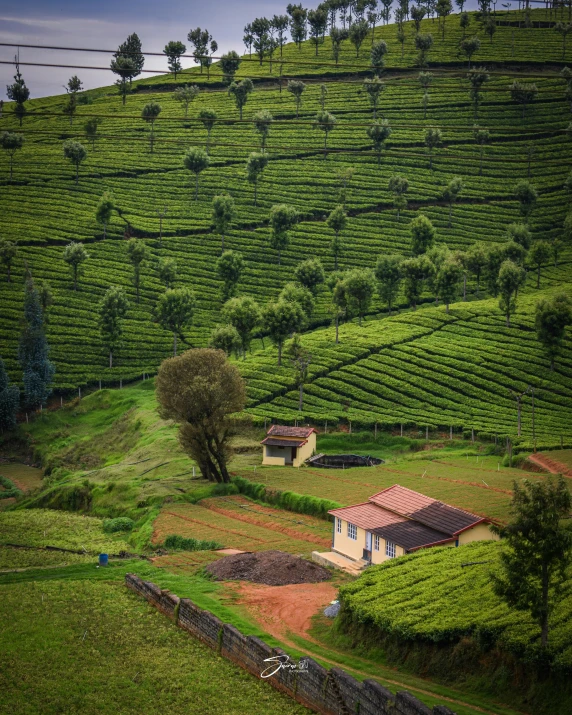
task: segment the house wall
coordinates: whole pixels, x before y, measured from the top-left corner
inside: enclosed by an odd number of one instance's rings
[[[481,540],[498,540],[499,536],[492,533],[488,524],[480,524],[461,533],[458,538],[459,545]]]
[[[262,465],[277,465],[284,466],[285,463],[291,461],[291,447],[282,447],[263,445],[263,458]]]
[[[285,461],[284,457],[273,457],[264,455],[262,464],[269,466],[285,466]]]
[[[333,549],[346,556],[354,560],[360,560],[363,556],[363,550],[366,545],[366,541],[365,530],[359,527],[357,529],[357,540],[350,539],[347,534],[347,521],[342,520],[342,530],[339,534],[334,523],[334,542]]]
[[[299,467],[309,458],[315,453],[316,449],[316,434],[312,433],[308,438],[305,444],[298,448],[297,453],[297,458],[294,460],[293,465],[295,467]]]
[[[374,550],[374,542],[375,536],[376,535],[372,534],[372,543],[371,560],[373,564],[378,564],[390,559],[392,557],[386,556],[386,540],[380,537],[379,542],[379,551]],[[395,558],[396,558],[405,554],[405,550],[400,546],[396,545],[395,552]]]

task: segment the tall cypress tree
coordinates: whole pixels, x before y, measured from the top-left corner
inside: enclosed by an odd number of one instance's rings
[[[55,371],[55,367],[49,359],[49,350],[44,327],[44,317],[39,294],[31,278],[26,281],[24,305],[24,315],[25,323],[20,338],[18,353],[18,358],[23,371],[24,395],[24,403],[26,407],[36,409],[46,403],[48,397],[51,393],[51,384]]]
[[[3,360],[0,357],[0,431],[9,430],[16,426],[16,415],[19,405],[20,396],[18,387],[15,385],[10,385],[8,376],[6,372]]]

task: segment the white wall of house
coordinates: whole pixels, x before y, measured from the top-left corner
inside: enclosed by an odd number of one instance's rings
[[[498,540],[500,537],[492,532],[488,524],[479,524],[472,528],[462,532],[458,537],[458,541],[459,545],[466,544],[474,541],[487,540]]]

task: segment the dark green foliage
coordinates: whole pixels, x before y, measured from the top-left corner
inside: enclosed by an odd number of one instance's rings
[[[314,312],[315,304],[312,293],[305,287],[292,282],[290,282],[285,284],[279,295],[279,300],[282,301],[298,303],[305,315],[306,319],[310,318]],[[303,323],[298,326],[298,330],[306,326],[308,321],[304,319]]]
[[[90,257],[82,243],[72,241],[71,243],[66,246],[63,252],[63,259],[70,267],[73,280],[74,290],[78,291],[78,279],[83,263]]]
[[[387,119],[379,121],[374,121],[370,127],[368,127],[366,131],[367,135],[371,140],[374,148],[377,152],[378,156],[378,166],[381,162],[381,154],[384,144],[391,134],[392,130]],[[375,115],[375,109],[374,111],[374,117]]]
[[[378,257],[375,269],[375,277],[378,283],[378,290],[380,298],[388,307],[388,313],[391,314],[392,307],[399,290],[402,278],[401,271],[401,266],[402,258],[398,255],[382,255]]]
[[[342,506],[337,502],[320,498],[298,494],[294,492],[271,489],[260,483],[255,483],[241,477],[234,477],[232,481],[233,485],[237,486],[240,493],[253,499],[259,501],[291,511],[318,517],[330,521],[332,517],[328,516],[328,511]]]
[[[434,243],[436,235],[436,231],[430,220],[425,215],[420,214],[410,223],[411,243],[411,250],[413,255],[416,256],[424,253],[432,247]]]
[[[234,97],[236,106],[239,111],[240,121],[243,117],[243,109],[248,99],[248,97],[253,90],[254,86],[251,80],[247,78],[245,78],[238,82],[232,82],[229,87],[228,92],[229,95]]]
[[[24,394],[24,404],[26,408],[36,409],[45,404],[51,392],[51,385],[55,371],[55,366],[49,361],[49,350],[44,327],[44,317],[38,292],[31,278],[27,279],[25,288],[24,309],[24,327],[21,333],[18,351],[18,358],[23,372]]]
[[[209,167],[210,161],[208,153],[200,147],[191,147],[183,157],[183,164],[185,168],[195,174],[195,200],[198,200],[199,180],[200,174]]]
[[[87,152],[81,143],[75,140],[71,139],[65,141],[63,145],[63,151],[64,157],[68,159],[75,167],[76,171],[75,180],[76,185],[79,183],[79,168],[81,164],[85,159],[87,155]]]
[[[107,349],[109,353],[109,367],[113,367],[113,357],[116,350],[121,344],[121,339],[123,330],[122,323],[128,311],[129,304],[125,294],[122,288],[117,286],[112,286],[106,292],[99,307],[99,318],[100,332],[103,344]]]
[[[141,266],[146,259],[148,254],[145,243],[141,240],[134,238],[130,238],[127,244],[127,256],[129,261],[133,267],[133,281],[136,292],[136,302],[139,303],[140,277]]]
[[[13,159],[16,152],[22,148],[24,140],[23,135],[5,131],[0,137],[0,147],[7,152],[10,158],[10,181],[12,181],[13,175]]]
[[[155,310],[155,316],[158,323],[166,330],[172,332],[173,336],[173,354],[177,356],[177,338],[179,337],[184,341],[183,329],[191,324],[193,317],[196,304],[196,300],[194,292],[190,289],[182,286],[181,288],[169,289],[159,297]]]
[[[174,73],[175,81],[178,73],[182,70],[182,65],[179,58],[186,53],[186,47],[181,41],[170,41],[165,46],[163,51],[168,59],[168,67],[170,71]]]
[[[289,232],[299,219],[299,215],[296,209],[286,204],[281,204],[271,207],[269,223],[271,228],[270,243],[271,247],[278,251],[278,265],[280,265],[281,255],[281,251],[285,249],[289,242]]]
[[[248,157],[246,165],[246,172],[247,180],[254,185],[254,206],[257,206],[257,194],[258,184],[268,163],[268,155],[261,153],[253,152]]]
[[[165,538],[164,546],[168,548],[185,551],[215,550],[224,548],[225,545],[213,540],[204,540],[192,538],[186,538],[179,535],[170,535]]]
[[[0,262],[5,266],[7,273],[7,282],[11,283],[11,267],[14,259],[18,254],[18,249],[16,243],[4,238],[0,238]]]
[[[12,498],[16,498],[20,496],[22,492],[11,480],[4,476],[0,474],[0,487],[4,487],[0,492],[0,500],[5,499]],[[2,417],[1,410],[1,391],[0,394],[0,430],[1,428],[1,421]]]
[[[224,252],[224,242],[225,236],[235,216],[235,206],[233,197],[228,194],[217,195],[213,199],[213,210],[212,215],[214,227],[221,236],[221,253]]]
[[[373,271],[365,269],[353,269],[347,273],[344,282],[348,300],[349,308],[353,313],[358,315],[360,326],[363,317],[368,310],[374,293],[375,283]]]
[[[516,297],[518,289],[523,283],[526,277],[525,270],[509,259],[505,259],[502,263],[499,270],[497,282],[500,296],[499,306],[506,316],[506,325],[510,328],[510,316],[516,309]]]
[[[538,302],[536,308],[535,323],[538,339],[541,342],[549,356],[552,370],[554,369],[555,359],[560,351],[565,335],[566,327],[572,324],[572,307],[569,299],[566,294],[558,294],[551,300],[544,299]]]
[[[230,52],[223,54],[220,63],[221,70],[223,74],[223,81],[229,85],[234,81],[234,77],[239,68],[241,60],[238,54],[234,51],[230,51]]]
[[[272,341],[277,345],[278,351],[278,365],[281,366],[283,344],[287,337],[294,332],[298,332],[305,323],[306,319],[306,315],[300,304],[296,301],[279,300],[266,306],[262,314],[262,322],[265,330],[269,335]]]
[[[294,274],[296,279],[302,286],[310,291],[313,295],[317,294],[319,285],[324,283],[325,276],[323,267],[319,259],[307,259],[297,265]]]
[[[112,533],[130,531],[134,528],[135,522],[131,518],[125,517],[119,517],[117,518],[112,518],[104,519],[102,527],[105,533]]]
[[[509,607],[529,612],[541,628],[541,647],[547,647],[550,615],[561,594],[562,587],[567,577],[566,571],[572,559],[572,531],[564,526],[561,520],[569,516],[572,503],[570,492],[563,477],[559,476],[557,480],[549,479],[543,482],[524,481],[522,487],[516,480],[513,485],[512,513],[514,518],[507,526],[501,526],[496,529],[506,545],[501,554],[501,573],[492,575],[493,588],[496,594],[505,600]]]
[[[219,326],[213,330],[209,342],[209,347],[214,349],[223,350],[227,356],[229,356],[234,353],[238,356],[242,348],[242,341],[240,335],[237,330],[233,325],[230,324]]]
[[[236,294],[236,289],[242,273],[243,267],[243,258],[241,253],[234,251],[225,251],[219,258],[216,264],[217,272],[223,283],[221,292],[223,303]]]
[[[16,106],[14,111],[19,120],[20,127],[26,112],[25,102],[29,99],[30,93],[20,72],[19,65],[20,64],[16,63],[16,73],[14,77],[14,83],[6,87],[6,94],[9,99],[15,102]]]
[[[237,330],[241,340],[244,358],[249,347],[253,331],[260,321],[260,310],[258,304],[248,295],[243,297],[230,299],[223,307],[222,312],[222,317]]]

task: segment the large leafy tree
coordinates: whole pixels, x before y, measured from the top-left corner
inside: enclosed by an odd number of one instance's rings
[[[477,242],[471,246],[467,252],[466,251],[464,262],[468,271],[476,276],[476,296],[479,297],[480,283],[482,273],[486,266],[488,258],[486,245],[481,242]]]
[[[23,135],[5,131],[0,137],[0,147],[5,151],[6,151],[10,159],[10,182],[13,178],[13,159],[17,151],[21,150],[24,142],[24,138]]]
[[[536,84],[523,82],[515,80],[510,86],[509,89],[512,101],[522,106],[522,119],[524,119],[526,110],[529,104],[532,104],[537,97],[538,91]]]
[[[327,141],[329,133],[335,128],[337,121],[336,117],[328,111],[321,111],[316,114],[315,127],[324,132],[324,159],[327,159]]]
[[[20,401],[20,392],[17,385],[11,385],[2,359],[0,356],[0,434],[7,430],[13,429],[16,425],[16,417]]]
[[[265,154],[254,152],[249,155],[246,164],[246,174],[248,182],[254,185],[254,206],[257,206],[257,198],[258,184],[268,163],[268,156]]]
[[[552,257],[552,252],[550,244],[545,241],[536,241],[532,246],[528,255],[528,261],[532,267],[536,268],[537,274],[537,283],[536,287],[540,288],[541,269],[542,265],[546,264]]]
[[[18,350],[18,359],[23,372],[24,396],[25,407],[35,409],[46,404],[47,399],[51,393],[51,385],[55,371],[55,367],[49,359],[49,348],[45,333],[45,321],[39,294],[32,279],[29,275],[25,285],[24,308],[24,326],[21,333]]]
[[[451,258],[443,261],[437,273],[435,281],[436,293],[442,299],[446,306],[446,312],[449,313],[449,304],[454,301],[458,294],[459,285],[462,278],[462,267],[459,262]]]
[[[425,282],[433,277],[435,273],[435,266],[426,255],[421,255],[414,258],[404,260],[401,265],[401,270],[404,280],[404,291],[406,299],[413,309],[416,310]]]
[[[363,88],[367,95],[373,111],[373,119],[377,119],[377,110],[381,95],[386,87],[385,83],[378,77],[364,79]]]
[[[207,29],[202,30],[200,27],[198,27],[190,30],[187,36],[187,39],[193,47],[193,56],[195,60],[200,66],[202,75],[204,66],[209,67],[209,44],[214,40]]]
[[[536,304],[535,323],[538,339],[548,354],[550,361],[551,370],[554,370],[555,360],[559,353],[565,336],[566,327],[572,324],[572,306],[570,300],[566,294],[562,293],[555,296],[551,299],[542,299]]]
[[[252,43],[255,51],[259,59],[259,64],[262,65],[265,56],[271,53],[272,38],[270,34],[271,24],[267,18],[260,17],[262,18],[256,18],[251,24],[251,28],[253,39]]]
[[[272,248],[278,252],[278,265],[280,265],[281,259],[281,253],[287,246],[289,242],[289,232],[297,222],[299,218],[298,213],[295,208],[285,204],[278,204],[271,207],[269,222],[271,230],[270,239],[270,244]]]
[[[341,48],[343,41],[347,40],[349,36],[349,33],[347,29],[343,28],[332,27],[330,31],[330,37],[332,48],[332,52],[336,65],[338,65]]]
[[[99,306],[99,320],[100,334],[103,346],[107,349],[109,356],[109,367],[112,368],[114,356],[116,352],[121,345],[123,330],[123,321],[129,309],[129,303],[124,291],[120,286],[110,286],[106,292]]]
[[[183,164],[186,169],[195,174],[195,200],[198,200],[199,182],[199,175],[208,168],[210,164],[209,156],[205,150],[199,147],[191,147],[183,157]]]
[[[298,326],[297,330],[301,330],[307,323],[313,314],[315,307],[315,302],[314,297],[310,290],[298,283],[292,282],[288,282],[283,287],[279,295],[279,300],[298,303],[302,309],[305,317],[304,322]]]
[[[63,252],[63,260],[69,265],[72,274],[74,290],[78,291],[78,278],[82,269],[82,264],[90,257],[82,243],[71,241],[65,248]]]
[[[567,569],[572,559],[572,531],[564,525],[563,520],[569,516],[572,505],[570,491],[563,477],[541,481],[524,480],[522,484],[514,481],[511,508],[513,517],[509,525],[492,527],[503,539],[504,547],[501,553],[500,568],[491,574],[494,592],[511,608],[528,613],[537,622],[540,629],[540,643],[543,648],[548,647],[550,617],[560,597],[567,578]]]
[[[417,34],[415,38],[415,45],[418,52],[418,61],[419,67],[427,67],[427,57],[433,45],[433,36],[429,33],[426,34]]]
[[[471,60],[473,55],[478,52],[481,46],[480,40],[478,36],[476,36],[469,38],[464,38],[461,40],[460,47],[467,57],[468,63],[468,69],[471,70]]]
[[[405,195],[409,188],[409,183],[406,177],[398,174],[394,174],[389,178],[388,189],[393,195],[393,204],[397,211],[397,220],[400,221],[400,212],[407,208],[407,201]]]
[[[252,334],[254,330],[260,322],[260,308],[254,299],[248,296],[236,298],[232,298],[223,306],[222,313],[222,318],[236,329],[240,337],[244,360],[252,338]]]
[[[388,51],[387,43],[383,40],[381,40],[372,44],[371,55],[371,64],[375,71],[378,77],[382,72],[385,64],[385,56]]]
[[[323,36],[326,32],[328,20],[328,10],[323,4],[318,6],[316,10],[309,10],[307,17],[310,30],[310,36],[312,41],[315,46],[315,55],[318,56],[318,49],[319,45],[323,40]]]
[[[304,347],[299,336],[296,332],[288,348],[288,355],[294,371],[294,378],[299,390],[299,411],[302,411],[303,405],[304,386],[309,374],[309,367],[312,356],[308,349]]]
[[[220,60],[220,66],[223,77],[223,82],[229,86],[234,80],[235,75],[240,66],[241,60],[239,55],[234,51],[230,51],[227,53],[223,54]]]
[[[278,349],[278,366],[282,365],[282,352],[284,341],[293,333],[299,331],[301,326],[305,324],[306,316],[300,304],[296,301],[279,300],[278,302],[268,304],[263,311],[262,316],[263,327],[270,337]]]
[[[442,143],[442,134],[440,128],[428,128],[425,135],[425,143],[429,151],[429,169],[432,170],[433,166],[433,152],[435,148],[439,147]]]
[[[141,267],[148,255],[148,251],[144,242],[135,238],[131,238],[127,244],[127,257],[133,268],[133,281],[136,292],[136,302],[139,303],[140,295]]]
[[[177,264],[175,259],[166,257],[159,260],[157,266],[157,272],[160,280],[165,286],[168,289],[172,288],[174,283],[177,278]]]
[[[378,292],[381,300],[388,305],[388,314],[391,315],[393,305],[398,294],[402,279],[401,269],[402,257],[397,255],[380,255],[377,260],[374,273],[378,286]]]
[[[360,49],[369,32],[369,26],[366,20],[361,19],[352,24],[349,29],[349,39],[356,49],[356,57],[359,58]]]
[[[254,115],[253,120],[254,127],[261,140],[261,153],[265,152],[267,138],[270,134],[270,128],[273,121],[273,115],[267,110],[263,109]]]
[[[106,238],[107,227],[112,216],[113,211],[116,207],[112,195],[108,192],[104,192],[96,208],[96,212],[95,216],[97,221],[103,225],[103,238]]]
[[[469,96],[473,105],[474,119],[476,121],[478,117],[478,113],[482,98],[481,90],[483,86],[490,78],[489,74],[482,68],[476,68],[469,71],[467,75],[467,78],[470,84]]]
[[[516,184],[514,192],[515,197],[519,203],[519,209],[522,216],[524,217],[526,224],[528,224],[530,216],[535,206],[538,199],[538,193],[534,186],[529,182],[525,180],[521,180]]]
[[[236,213],[235,208],[234,198],[228,194],[222,194],[213,197],[213,205],[212,218],[215,230],[221,235],[221,253],[224,253],[224,248],[225,236],[233,221]]]
[[[241,276],[243,269],[243,258],[241,253],[234,251],[224,251],[218,259],[216,264],[217,272],[222,282],[221,298],[222,296],[223,303],[236,294],[236,288]]]
[[[206,153],[209,154],[209,147],[210,143],[211,133],[217,121],[218,117],[215,111],[211,109],[205,108],[199,112],[198,118],[203,125],[207,132],[206,147]]]
[[[115,58],[122,57],[128,57],[134,63],[134,70],[129,78],[130,83],[136,77],[140,75],[144,67],[145,59],[142,49],[141,41],[136,33],[133,33],[127,37],[126,41],[119,46],[117,51],[114,55]]]
[[[172,332],[173,336],[173,355],[177,356],[177,338],[179,337],[184,341],[183,329],[191,324],[196,304],[196,299],[193,291],[189,288],[181,287],[182,288],[169,289],[159,296],[155,309],[155,317],[158,323],[166,330]]]
[[[216,327],[213,331],[212,331],[208,346],[214,349],[223,350],[228,357],[233,353],[238,356],[242,346],[241,340],[238,332],[234,326],[229,324]]]
[[[231,480],[227,464],[232,452],[230,441],[235,423],[232,416],[242,411],[246,403],[245,383],[237,368],[229,363],[223,351],[206,348],[189,350],[178,356],[166,360],[161,364],[156,380],[156,391],[160,415],[165,419],[171,419],[179,423],[179,442],[188,455],[198,463],[202,476],[212,482],[227,483]]]
[[[297,44],[299,51],[301,48],[301,43],[307,38],[307,10],[303,8],[301,4],[295,5],[290,3],[287,7],[287,12],[290,18],[290,32],[293,42]]]
[[[285,37],[287,29],[288,29],[289,19],[287,15],[274,15],[271,21],[273,28],[276,33],[277,43],[280,49],[280,58],[283,54],[283,46],[285,42]]]
[[[449,229],[451,227],[452,215],[452,208],[454,203],[457,199],[463,188],[463,182],[461,177],[455,177],[449,181],[449,182],[443,191],[443,199],[449,204],[448,225]]]

